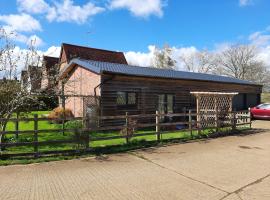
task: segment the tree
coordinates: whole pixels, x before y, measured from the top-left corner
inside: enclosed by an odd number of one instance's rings
[[[209,52],[205,50],[203,51],[197,51],[193,53],[189,54],[184,54],[179,57],[181,62],[183,63],[185,69],[192,72],[207,73],[212,73],[212,72],[215,68],[215,58],[214,54],[209,53]]]
[[[252,79],[251,74],[252,76],[252,72],[258,68],[263,68],[263,64],[262,62],[257,60],[256,49],[254,46],[246,45],[233,45],[235,46],[230,46],[230,47],[219,54],[218,53],[217,60],[218,66],[217,71],[218,73],[232,77],[245,80],[249,80]]]
[[[217,64],[216,73],[219,74],[228,76],[244,80],[246,80],[265,85],[269,85],[270,81],[270,72],[268,68],[264,62],[258,59],[258,52],[256,47],[252,45],[233,45],[227,49],[217,55],[217,59],[216,60]]]
[[[0,142],[2,143],[4,139],[3,133],[6,129],[8,121],[14,113],[21,111],[29,111],[35,101],[38,99],[29,93],[28,88],[31,83],[30,81],[22,85],[20,83],[17,79],[21,66],[26,67],[36,65],[38,65],[39,57],[38,59],[36,51],[33,46],[34,45],[30,45],[28,50],[24,54],[21,52],[16,52],[16,47],[11,38],[13,33],[8,33],[3,29],[0,28],[0,83],[0,119]],[[1,146],[1,150],[3,149]]]
[[[172,58],[172,48],[167,45],[163,45],[165,46],[161,49],[160,49],[157,47],[155,47],[154,54],[153,62],[153,66],[156,68],[163,69],[175,69],[176,65],[176,61]]]

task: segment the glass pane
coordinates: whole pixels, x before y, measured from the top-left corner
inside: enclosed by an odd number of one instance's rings
[[[158,111],[162,114],[166,113],[165,112],[165,95],[161,94],[163,95],[158,95]]]
[[[167,95],[167,112],[169,113],[173,113],[173,95]]]
[[[270,104],[261,104],[257,106],[258,108],[263,109],[267,109],[268,106],[270,106]]]
[[[270,109],[270,104],[265,104],[263,107],[263,109]]]
[[[136,103],[136,93],[128,93],[128,104],[131,105],[135,105]]]
[[[117,92],[117,105],[126,105],[126,93],[124,92]]]

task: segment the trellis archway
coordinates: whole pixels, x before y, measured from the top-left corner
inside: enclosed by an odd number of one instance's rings
[[[213,92],[191,92],[196,98],[197,112],[197,116],[198,126],[202,128],[209,127],[217,127],[221,124],[218,124],[219,121],[223,123],[224,124],[227,120],[229,124],[231,118],[230,114],[232,111],[232,101],[234,96],[238,94],[238,93]]]

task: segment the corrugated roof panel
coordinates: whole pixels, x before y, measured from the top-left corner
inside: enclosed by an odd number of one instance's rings
[[[149,77],[166,78],[176,79],[199,80],[218,82],[233,83],[242,84],[257,85],[249,81],[243,80],[242,80],[230,77],[215,75],[199,73],[180,71],[161,69],[147,67],[131,66],[131,65],[111,63],[103,62],[89,60],[77,59],[78,58],[74,59],[69,63],[75,63],[97,73],[106,72],[116,73],[129,75]]]

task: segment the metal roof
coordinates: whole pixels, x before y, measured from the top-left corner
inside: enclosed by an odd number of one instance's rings
[[[75,58],[71,60],[69,64],[64,68],[63,73],[69,68],[75,64],[79,65],[92,71],[99,74],[105,72],[121,74],[135,76],[151,77],[160,78],[179,79],[192,80],[199,80],[217,82],[232,83],[241,84],[254,85],[258,85],[249,81],[237,79],[235,78],[224,76],[215,75],[200,73],[181,71],[162,69],[153,68],[149,67],[145,67],[133,66],[124,64],[120,64],[104,62]]]

